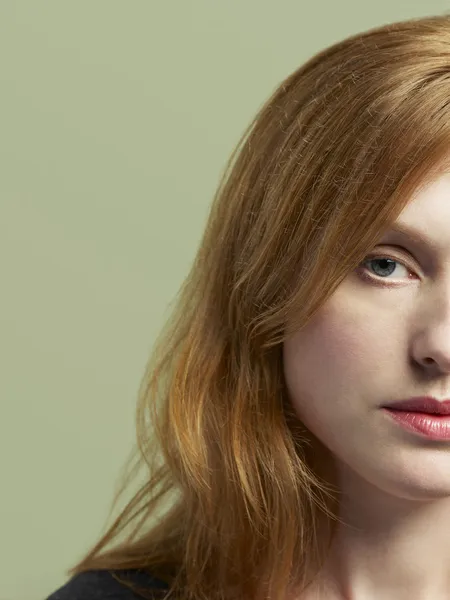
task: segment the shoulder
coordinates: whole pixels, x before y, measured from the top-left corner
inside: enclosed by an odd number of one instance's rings
[[[141,589],[145,590],[147,598],[151,597],[148,592],[155,591],[155,599],[164,597],[161,591],[168,590],[168,585],[163,581],[153,577],[142,571],[134,570],[119,570],[115,571],[99,570],[85,572],[77,575],[49,596],[46,600],[141,600],[145,596],[138,595],[123,583],[119,582],[115,577],[119,577],[121,581],[126,581]]]

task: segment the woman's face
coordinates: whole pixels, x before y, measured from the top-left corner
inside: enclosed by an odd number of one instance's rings
[[[348,276],[309,324],[284,343],[283,352],[285,378],[290,399],[299,417],[306,426],[334,455],[341,477],[348,475],[399,497],[421,499],[450,496],[450,441],[433,441],[401,428],[381,407],[385,404],[415,396],[433,395],[439,400],[450,398],[450,174],[444,174],[413,198],[397,220],[396,225],[419,231],[429,242],[421,244],[405,235],[391,230],[380,241],[371,254],[371,259]],[[382,262],[387,256],[392,261]]]

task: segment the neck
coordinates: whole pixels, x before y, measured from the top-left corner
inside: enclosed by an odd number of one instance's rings
[[[450,597],[450,497],[416,499],[400,498],[371,485],[354,473],[341,470],[340,477],[341,500],[339,506],[340,521],[337,525],[329,552],[314,589],[328,590],[326,594],[318,597],[343,600],[373,600],[381,598],[388,600],[420,600],[432,598],[438,600]]]

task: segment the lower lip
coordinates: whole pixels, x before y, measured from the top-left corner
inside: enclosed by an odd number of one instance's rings
[[[387,408],[382,409],[389,414],[396,422],[406,429],[419,433],[433,440],[450,440],[450,415],[443,416],[441,415],[434,415],[417,412],[413,412],[394,410]]]

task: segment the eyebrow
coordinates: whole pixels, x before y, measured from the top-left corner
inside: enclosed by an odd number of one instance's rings
[[[392,236],[403,238],[413,243],[417,246],[430,249],[438,253],[439,248],[437,244],[432,240],[423,232],[411,226],[400,223],[393,223],[383,236],[383,239]]]

